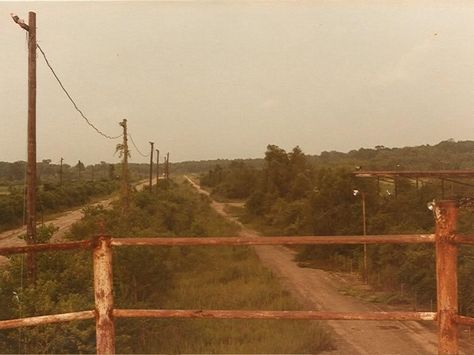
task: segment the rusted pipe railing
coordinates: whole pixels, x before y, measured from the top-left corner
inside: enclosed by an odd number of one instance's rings
[[[465,316],[457,316],[456,319],[457,324],[467,325],[472,326],[474,326],[474,318]]]
[[[474,236],[455,235],[457,208],[454,201],[442,201],[435,204],[436,234],[392,235],[348,236],[322,236],[242,237],[197,238],[193,237],[169,238],[113,238],[109,236],[99,236],[94,241],[89,240],[49,244],[39,244],[16,247],[0,247],[0,255],[8,255],[33,251],[47,251],[81,249],[93,249],[95,311],[87,311],[0,321],[0,329],[5,329],[86,319],[96,318],[97,354],[111,354],[115,352],[115,338],[114,317],[139,318],[209,318],[232,319],[301,319],[324,320],[438,320],[439,354],[458,354],[458,324],[474,325],[474,318],[458,316],[457,281],[457,244],[474,244]],[[113,309],[112,247],[133,246],[195,246],[244,245],[290,245],[313,244],[364,244],[374,244],[378,243],[405,244],[436,243],[437,297],[438,307],[436,312],[337,312],[315,311],[270,311],[248,310],[158,310],[136,309]]]
[[[361,244],[365,243],[372,244],[384,243],[393,244],[412,244],[435,243],[435,234],[414,234],[412,235],[380,235],[358,236],[295,236],[273,237],[181,237],[158,237],[136,238],[127,238],[111,237],[111,246],[137,246],[141,245],[158,246],[171,246],[190,245],[188,246],[205,245],[294,245],[317,244]],[[52,251],[82,249],[92,249],[94,242],[90,240],[83,240],[61,243],[49,243],[7,247],[0,247],[0,255],[8,255],[24,253],[31,251],[45,252]],[[460,241],[470,243],[470,237],[456,236],[456,238],[461,237]]]
[[[434,209],[436,225],[436,264],[437,286],[438,335],[438,353],[441,355],[454,354],[458,354],[458,326],[456,321],[458,314],[457,279],[457,246],[454,241],[454,237],[457,217],[457,209],[454,201],[441,201],[436,204]]]
[[[454,237],[454,241],[458,244],[467,244],[474,245],[474,236],[470,235],[455,235]]]
[[[139,309],[115,309],[113,313],[115,318],[200,318],[223,319],[283,319],[306,320],[357,320],[380,321],[384,320],[401,321],[411,320],[416,321],[431,321],[436,320],[436,312],[337,312],[315,311],[271,311],[249,310],[161,310]]]
[[[65,250],[86,249],[91,249],[93,244],[92,240],[82,240],[78,241],[59,243],[55,243],[33,244],[21,246],[7,247],[0,247],[0,255],[8,255],[24,253],[32,251],[44,252],[49,251]]]
[[[392,244],[410,244],[435,243],[435,234],[416,234],[414,235],[380,235],[358,236],[295,236],[273,237],[188,237],[158,238],[154,237],[142,238],[112,238],[111,242],[113,246],[195,246],[218,245],[280,245],[329,244],[364,244],[362,243],[375,244],[385,243]]]
[[[95,312],[91,310],[87,310],[89,311],[84,311],[68,313],[49,315],[38,316],[0,321],[0,329],[9,329],[14,328],[34,326],[48,324],[58,323],[79,320],[91,319],[95,318]]]

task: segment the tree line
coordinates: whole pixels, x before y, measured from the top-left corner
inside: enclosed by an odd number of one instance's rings
[[[474,161],[474,142],[456,142],[449,140],[433,146],[392,149],[379,146],[373,149],[362,149],[348,153],[324,152],[318,156],[307,156],[298,146],[288,152],[275,145],[269,145],[265,153],[263,168],[259,169],[248,166],[242,162],[234,162],[224,167],[217,165],[201,176],[201,184],[211,189],[213,197],[224,199],[244,199],[245,207],[240,220],[252,225],[268,235],[362,235],[363,228],[360,196],[354,196],[354,188],[364,192],[367,206],[367,234],[434,233],[434,221],[432,213],[427,207],[427,202],[441,198],[441,182],[434,180],[425,180],[416,187],[415,181],[407,179],[397,179],[397,196],[393,183],[381,182],[378,186],[375,179],[355,178],[352,173],[357,166],[369,169],[444,169],[470,168]],[[368,280],[374,287],[391,291],[399,290],[401,284],[406,296],[416,297],[417,302],[428,304],[437,297],[433,246],[369,245],[368,250]],[[306,246],[298,248],[297,260],[317,266],[348,270],[350,265],[362,272],[362,246]],[[474,315],[474,300],[472,288],[474,265],[472,248],[464,247],[460,250],[459,271],[460,308],[463,313]],[[473,232],[474,216],[470,210],[461,212],[458,229],[462,232]],[[453,184],[447,189],[450,196],[472,196],[472,188]],[[394,293],[394,301],[402,301],[401,296]]]

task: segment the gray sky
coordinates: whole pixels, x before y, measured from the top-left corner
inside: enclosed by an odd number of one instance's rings
[[[111,135],[121,134],[120,120],[128,118],[130,131],[141,151],[148,152],[150,139],[163,152],[170,151],[172,161],[229,158],[262,157],[267,144],[275,144],[285,149],[300,145],[306,153],[317,154],[325,150],[347,151],[361,147],[433,144],[448,138],[474,139],[474,2],[406,1],[358,1],[265,2],[247,1],[243,2],[152,2],[0,3],[0,109],[0,161],[24,160],[26,155],[27,83],[27,51],[25,33],[10,18],[10,11],[27,20],[27,10],[37,11],[38,40],[63,82],[79,105],[100,129]],[[38,56],[38,83],[37,120],[38,160],[49,158],[56,162],[62,155],[68,163],[119,160],[113,155],[116,142],[102,138],[84,123],[60,89],[42,59]],[[132,150],[132,162],[148,162]]]

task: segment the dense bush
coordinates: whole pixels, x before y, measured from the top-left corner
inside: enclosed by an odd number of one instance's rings
[[[380,146],[375,149],[362,149],[347,153],[325,152],[315,157],[305,156],[298,147],[287,153],[277,146],[269,145],[265,154],[264,165],[261,171],[252,171],[253,178],[246,190],[250,192],[245,199],[245,212],[241,220],[251,223],[265,233],[273,235],[359,235],[363,233],[361,195],[353,196],[353,188],[365,192],[368,234],[432,233],[434,229],[433,214],[425,207],[428,201],[441,198],[441,187],[439,181],[426,181],[417,188],[414,181],[403,179],[397,180],[397,197],[393,185],[382,181],[378,187],[375,180],[353,178],[351,173],[357,165],[375,169],[407,169],[464,168],[471,167],[474,154],[474,142],[460,142],[446,141],[432,147],[424,146],[411,148],[391,149]],[[368,249],[368,270],[369,282],[377,287],[393,291],[400,289],[400,285],[419,302],[429,302],[435,298],[435,278],[433,246],[416,246],[370,245]],[[308,246],[299,248],[297,259],[301,261],[309,261],[320,266],[340,268],[350,264],[361,270],[363,253],[361,246]],[[460,256],[460,309],[474,315],[474,299],[472,295],[472,273],[474,262],[471,249],[465,247]],[[222,169],[217,167],[201,178],[203,182],[225,196],[229,197],[227,186],[231,186],[234,175],[230,173],[230,168]],[[472,232],[474,228],[474,214],[463,213],[459,222],[459,231]],[[472,188],[460,185],[451,185],[448,193],[451,197],[472,195]],[[245,171],[245,167],[240,166],[238,170]]]
[[[89,182],[79,182],[61,186],[57,186],[46,184],[43,189],[38,192],[37,203],[37,213],[47,213],[60,211],[69,208],[82,205],[90,201],[92,197],[104,196],[109,194],[116,190],[118,186],[117,182],[109,181],[91,181]],[[22,191],[14,190],[10,195],[0,195],[0,229],[3,229],[22,224],[24,209],[24,196]]]
[[[129,247],[113,249],[114,302],[116,308],[145,308],[156,309],[205,308],[296,309],[300,307],[280,286],[271,273],[262,266],[251,248],[216,248],[212,247],[178,248]],[[118,319],[116,323],[116,345],[118,353],[227,353],[248,352],[275,353],[315,353],[331,346],[328,334],[316,322],[284,321],[180,320]],[[84,218],[73,226],[69,238],[73,240],[91,238],[98,233],[98,226],[102,221],[106,233],[117,236],[137,237],[144,236],[211,236],[235,234],[237,227],[220,217],[211,207],[207,197],[198,194],[187,184],[178,185],[172,182],[166,187],[163,183],[156,193],[145,191],[134,193],[128,215],[121,214],[118,204],[112,210],[98,206],[84,208]],[[76,251],[38,254],[38,280],[36,288],[26,287],[21,279],[24,274],[24,261],[22,257],[12,258],[12,267],[0,275],[0,319],[94,309],[92,282],[91,251]],[[47,353],[95,353],[95,323],[90,320],[0,332],[0,348],[2,352]],[[53,230],[47,229],[43,233],[50,234]]]

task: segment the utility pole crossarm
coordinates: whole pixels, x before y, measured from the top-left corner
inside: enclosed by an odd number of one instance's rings
[[[12,13],[10,14],[14,22],[18,24],[20,27],[27,31],[29,31],[29,25],[25,23],[23,19],[21,19],[15,14]]]

